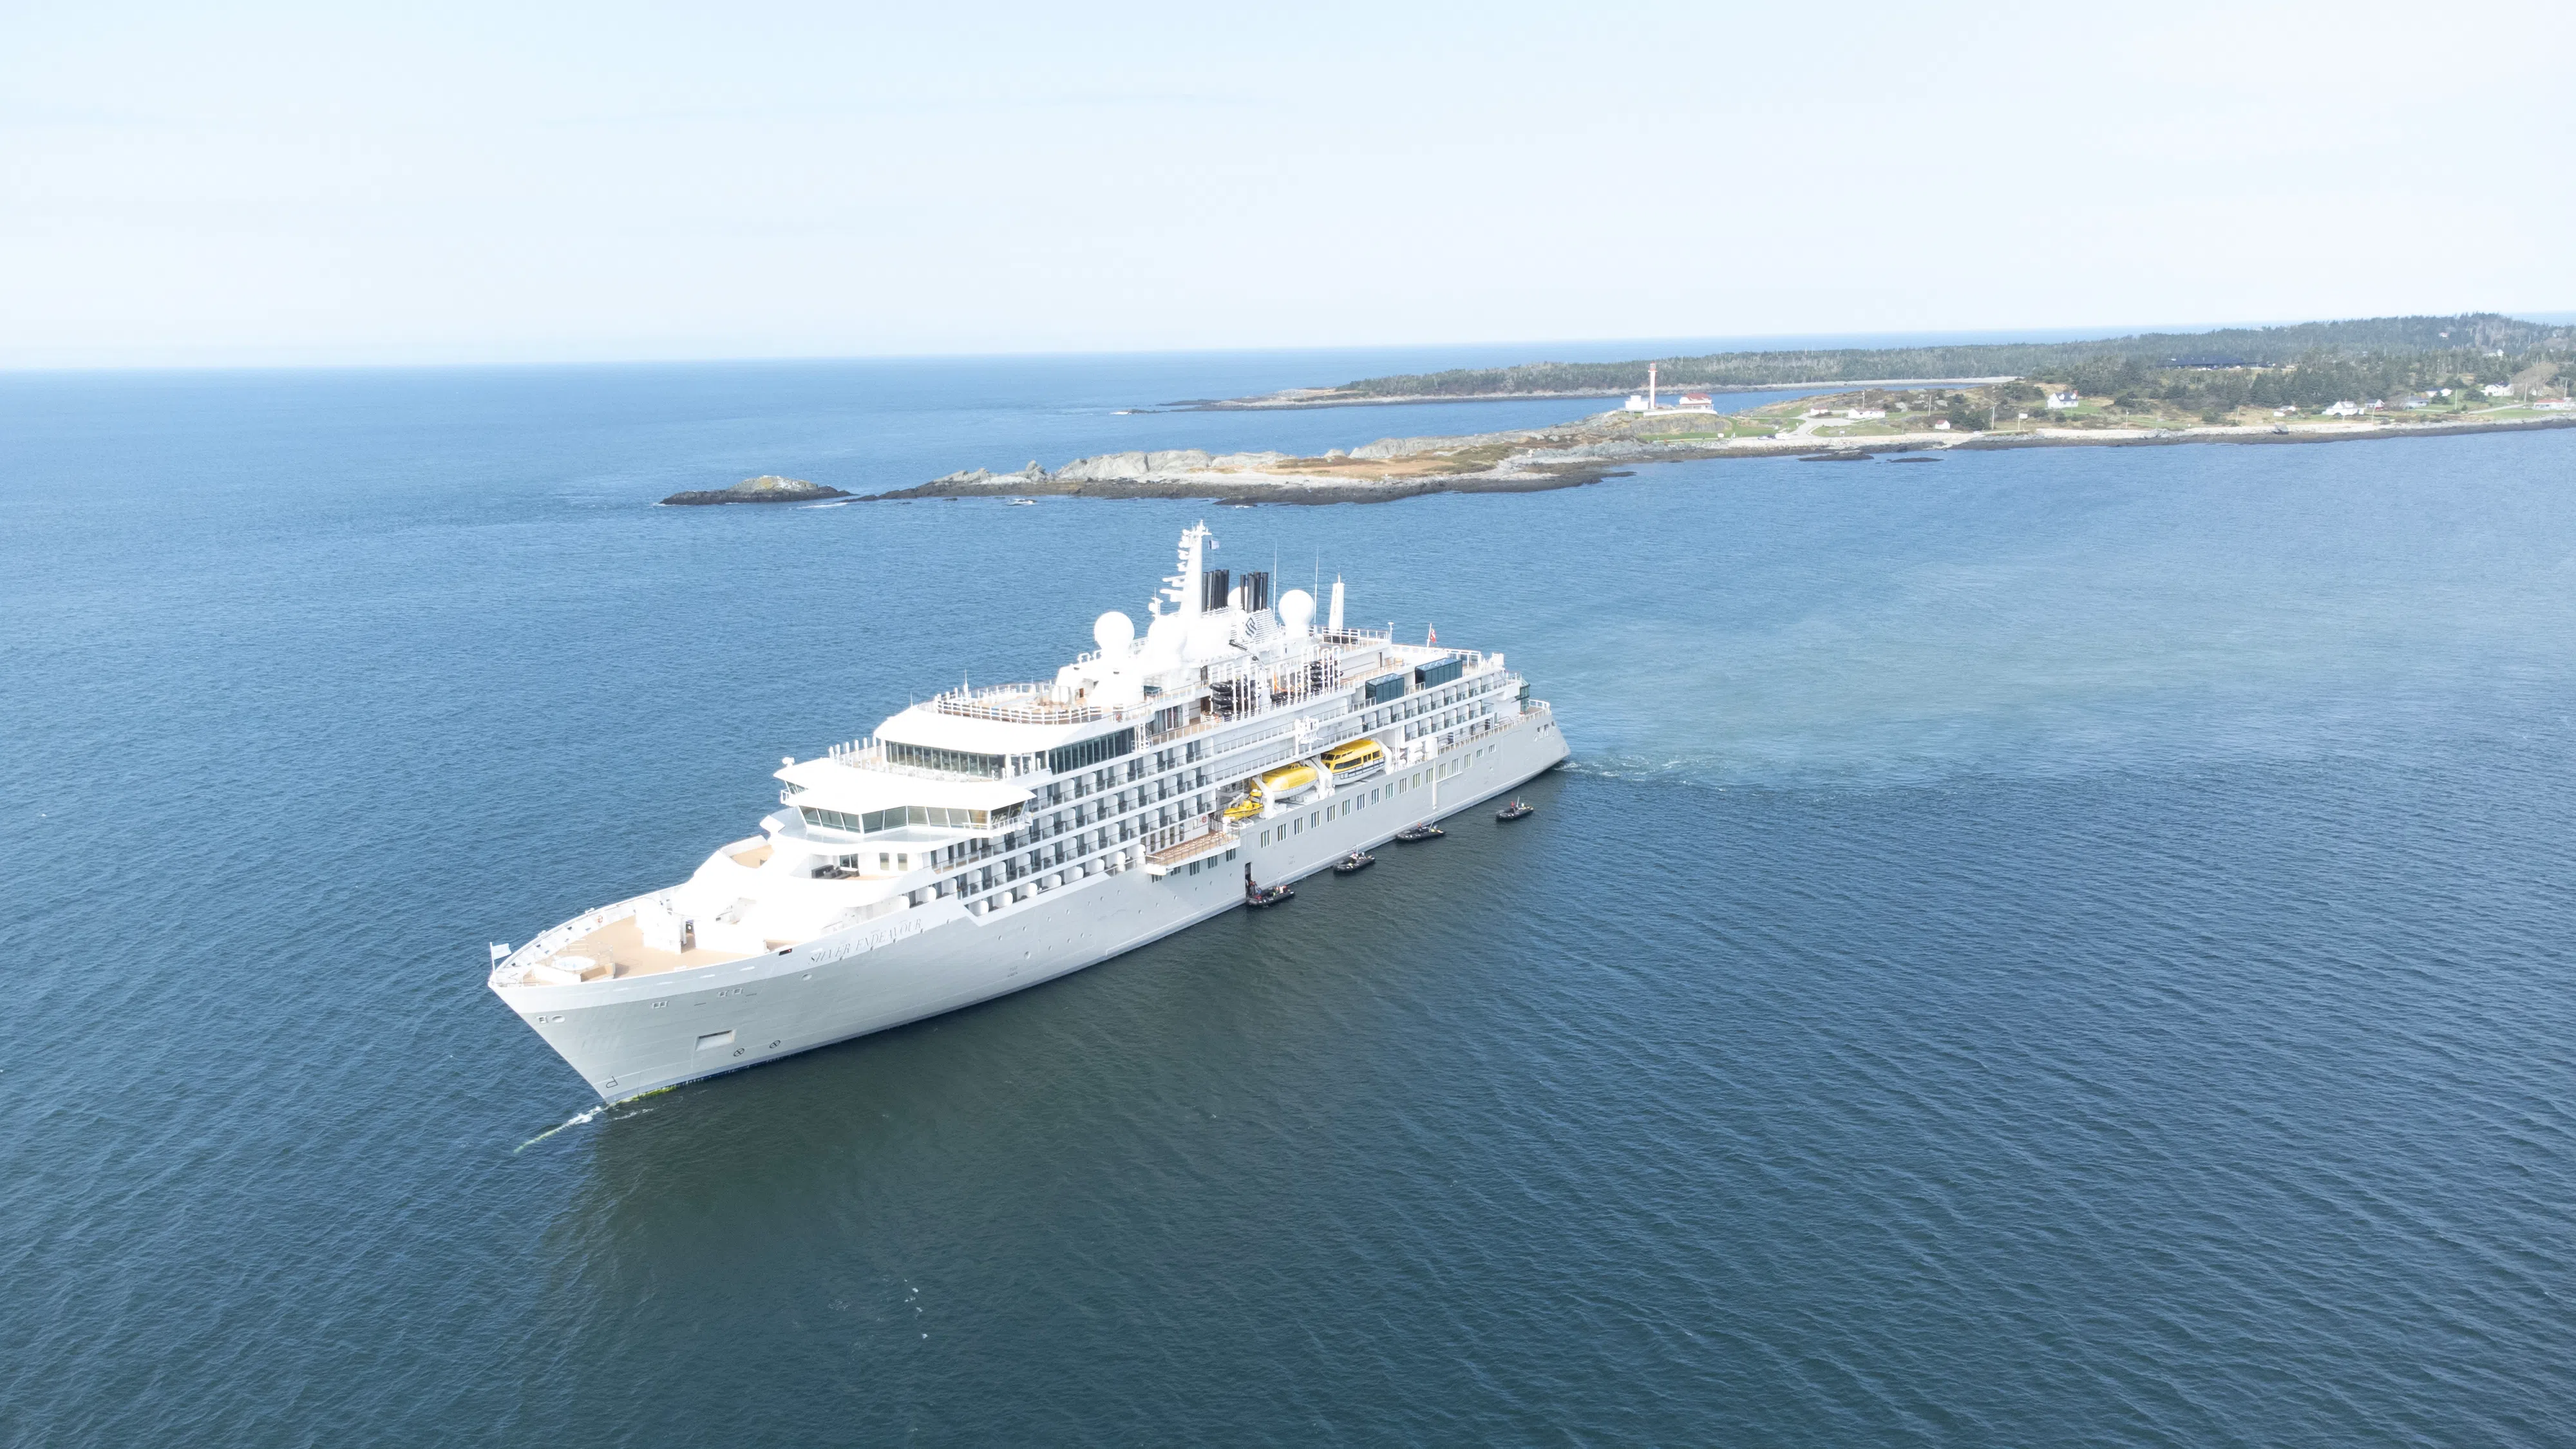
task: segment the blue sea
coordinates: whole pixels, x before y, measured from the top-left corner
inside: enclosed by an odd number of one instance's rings
[[[775,472],[864,491],[1126,447],[1320,448],[1567,419],[1598,403],[1494,403],[1265,414],[1121,411],[1427,365],[1433,353],[0,377],[0,813],[14,999],[0,1056],[0,1441],[11,1445],[1282,1444],[2546,1445],[2576,1438],[2576,432],[2306,446],[2063,449],[1825,467],[1773,460],[1663,465],[1580,489],[1311,508],[1064,499],[665,510],[660,496]],[[769,772],[946,685],[1050,672],[1106,608],[1141,608],[1183,525],[1204,517],[1228,566],[1347,583],[1355,619],[1505,653],[1554,704],[1575,755],[1512,828],[1469,815],[1444,840],[1004,1001],[609,1110],[485,990],[485,947],[681,876],[775,801]]]

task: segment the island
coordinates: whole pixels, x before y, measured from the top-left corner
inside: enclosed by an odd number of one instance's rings
[[[2311,443],[2576,426],[2568,385],[2576,330],[2475,313],[2459,318],[2403,318],[2081,343],[1805,354],[1808,372],[1944,371],[2007,360],[2034,364],[2008,374],[1945,382],[1921,377],[1850,385],[1730,412],[1718,410],[1713,394],[1753,383],[1670,382],[1675,360],[1594,365],[1635,385],[1621,407],[1556,426],[1465,435],[1389,438],[1316,457],[1181,449],[1115,453],[999,474],[972,468],[864,501],[995,496],[1188,497],[1243,504],[1389,501],[1434,492],[1515,492],[1576,486],[1623,474],[1644,463],[1729,458],[1859,462],[1887,454],[1927,460],[1947,451],[2029,447]],[[1586,395],[1531,387],[1555,377],[1502,369],[1495,374],[1444,374],[1350,384],[1341,392],[1382,398]],[[1679,360],[1681,376],[1780,377],[1776,353]],[[1313,397],[1274,406],[1332,405]]]
[[[802,502],[852,497],[846,490],[775,475],[765,475],[748,479],[723,490],[684,491],[662,499],[664,505],[689,506]]]

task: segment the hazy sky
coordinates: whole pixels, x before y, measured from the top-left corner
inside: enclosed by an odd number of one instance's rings
[[[2576,307],[2576,116],[2569,113],[2571,33],[2547,7],[1830,6],[1634,5],[664,5],[38,4],[7,0],[0,58],[0,365],[588,359],[1184,348],[2066,327]]]

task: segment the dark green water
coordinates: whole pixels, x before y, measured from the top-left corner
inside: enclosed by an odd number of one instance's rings
[[[656,511],[650,498],[768,470],[861,488],[1118,446],[1318,447],[1566,415],[1574,407],[1123,418],[1113,406],[1308,380],[1311,359],[1,381],[0,802],[17,998],[0,1085],[0,1440],[10,1443],[2568,1443],[2576,1305],[2576,849],[2576,433],[2313,447],[2063,450],[1902,465],[1687,464],[1563,493],[1250,512],[1145,502]],[[1379,867],[989,1006],[607,1112],[482,987],[483,946],[676,877],[762,812],[774,759],[859,734],[917,690],[1051,670],[1105,607],[1138,607],[1181,525],[1205,513],[1233,564],[1346,575],[1355,617],[1506,652],[1556,706],[1577,762],[1530,792],[1537,817],[1386,852]]]

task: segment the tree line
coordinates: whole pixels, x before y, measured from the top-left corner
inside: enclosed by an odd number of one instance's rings
[[[1602,363],[1551,362],[1360,379],[1337,390],[1357,397],[1456,396],[1551,392],[1598,393],[1642,387],[1650,360],[1669,388],[1821,385],[1893,378],[2016,376],[2073,384],[2090,396],[2184,387],[2195,400],[2243,385],[2242,402],[2308,404],[2426,385],[2424,379],[2465,376],[2500,381],[2536,359],[2576,356],[2576,329],[2483,313],[2446,317],[2395,317],[2136,336],[2094,341],[1740,352]],[[2295,390],[2270,397],[2255,395],[2266,387]]]
[[[2340,400],[2365,401],[2407,393],[2505,383],[2536,361],[2564,360],[2565,352],[2537,350],[2503,357],[2475,348],[2448,348],[2409,353],[2377,352],[2350,355],[2317,348],[2274,367],[2155,367],[2136,357],[2097,357],[2031,374],[2039,381],[2066,385],[2087,396],[2154,399],[2189,407],[2285,406],[2321,407]]]

